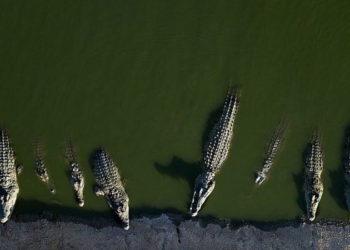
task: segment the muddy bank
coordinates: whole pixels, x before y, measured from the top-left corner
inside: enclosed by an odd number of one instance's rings
[[[346,225],[323,223],[291,225],[279,227],[269,230],[262,229],[251,225],[246,225],[234,228],[229,225],[225,226],[213,223],[204,225],[198,221],[186,220],[176,224],[166,215],[154,218],[136,218],[131,221],[131,230],[125,231],[116,225],[112,226],[95,227],[86,224],[64,221],[51,222],[45,219],[28,222],[17,222],[11,221],[0,227],[0,249],[7,249],[350,249],[350,225]]]

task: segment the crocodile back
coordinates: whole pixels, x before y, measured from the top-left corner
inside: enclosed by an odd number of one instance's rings
[[[9,138],[7,134],[4,130],[1,130],[0,133],[0,177],[4,178],[8,178],[13,176],[13,178],[16,178],[15,157],[13,148],[11,147]]]
[[[94,156],[93,163],[94,167],[93,170],[96,180],[97,184],[103,189],[105,190],[107,189],[111,189],[117,186],[120,181],[120,176],[117,168],[115,164],[107,152],[103,149],[98,149],[95,154]]]
[[[213,129],[209,135],[208,141],[204,149],[204,169],[210,171],[217,172],[220,168],[227,157],[229,152],[230,144],[233,134],[233,129],[234,123],[238,109],[239,105],[239,100],[237,92],[230,91],[226,97],[224,106],[219,122],[215,125]]]
[[[323,156],[321,147],[321,143],[319,137],[316,137],[311,144],[311,151],[308,157],[306,162],[307,172],[310,176],[315,176],[320,177],[321,174],[323,169]]]

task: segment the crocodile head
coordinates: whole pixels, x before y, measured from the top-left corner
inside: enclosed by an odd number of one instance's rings
[[[307,210],[308,210],[307,213],[309,221],[314,221],[316,216],[317,209],[323,193],[323,188],[322,184],[318,184],[317,186],[313,188],[314,189],[309,192],[308,191],[307,203],[308,201]]]
[[[115,195],[107,195],[110,197],[107,197],[109,201],[109,203],[114,212],[121,222],[125,230],[128,230],[130,226],[129,223],[129,204],[128,206],[129,200],[127,196],[122,198],[117,199],[113,196]]]
[[[208,197],[212,192],[214,190],[215,184],[214,177],[209,173],[205,173],[198,176],[195,183],[194,192],[190,208],[190,213],[192,217],[195,217]]]
[[[17,197],[18,191],[18,187],[14,186],[12,186],[6,189],[6,190],[2,188],[0,190],[0,222],[2,223],[6,223],[10,217],[13,211]]]

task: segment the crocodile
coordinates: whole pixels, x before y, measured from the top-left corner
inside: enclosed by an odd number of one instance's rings
[[[73,189],[75,194],[76,202],[77,200],[79,206],[82,207],[84,206],[84,198],[83,193],[84,189],[85,181],[82,170],[80,169],[79,164],[76,158],[76,153],[74,149],[74,147],[71,141],[69,141],[66,146],[66,159],[68,160],[70,168],[70,181],[73,187]]]
[[[0,133],[0,180],[0,222],[4,223],[8,221],[14,209],[17,198],[19,191],[19,187],[17,177],[21,170],[21,166],[16,166],[15,154],[13,148],[11,147],[9,138],[5,130],[1,130]]]
[[[95,193],[97,196],[104,195],[109,206],[114,212],[122,223],[124,229],[127,230],[129,229],[129,199],[127,194],[125,190],[117,167],[108,153],[102,148],[96,149],[93,159],[93,172],[95,176],[97,184],[95,188]]]
[[[323,169],[323,155],[321,147],[320,137],[317,134],[312,140],[309,146],[309,151],[306,157],[305,168],[305,183],[304,185],[305,195],[307,214],[309,221],[314,221],[316,216],[317,209],[323,193],[323,186],[321,176]]]
[[[45,162],[44,157],[42,146],[39,142],[36,142],[35,149],[35,171],[40,180],[48,186],[51,193],[53,194],[56,192],[54,188],[50,185],[50,179],[47,170],[45,166]]]
[[[348,128],[345,135],[345,145],[344,164],[344,168],[345,186],[345,195],[347,207],[350,212],[350,128]]]
[[[195,181],[193,196],[190,206],[190,214],[192,217],[196,216],[204,203],[214,189],[215,185],[215,176],[219,171],[228,155],[231,141],[233,136],[233,128],[239,105],[239,95],[237,90],[233,89],[228,91],[220,119],[209,134],[209,137],[204,147],[202,166],[202,173],[198,175]]]
[[[265,159],[264,160],[262,169],[256,173],[256,177],[255,182],[256,184],[260,185],[266,180],[267,176],[268,173],[273,164],[276,157],[280,149],[282,143],[284,132],[284,127],[280,126],[274,134],[271,140],[267,150]]]

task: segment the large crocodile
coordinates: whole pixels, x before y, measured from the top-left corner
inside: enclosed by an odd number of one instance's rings
[[[323,169],[323,156],[320,139],[317,134],[312,140],[309,147],[309,151],[306,157],[305,172],[305,187],[304,185],[305,193],[306,206],[307,212],[307,216],[310,221],[314,220],[316,215],[317,209],[323,193],[323,185],[321,180],[321,176]]]
[[[55,189],[51,186],[50,181],[50,179],[47,170],[45,166],[44,154],[43,151],[42,146],[39,141],[36,141],[35,146],[35,171],[40,180],[47,185],[51,193],[55,194]]]
[[[125,191],[118,169],[116,165],[113,161],[109,155],[104,149],[100,148],[95,152],[93,160],[93,166],[94,164],[93,172],[96,178],[97,185],[95,191],[96,195],[104,195],[106,199],[108,204],[112,209],[121,221],[125,230],[129,230],[129,199],[127,194]]]
[[[14,151],[10,144],[9,138],[4,130],[1,130],[0,133],[0,193],[0,222],[3,223],[7,222],[11,215],[13,211],[17,198],[19,192],[19,188],[17,180],[17,176],[21,169],[18,165],[17,167],[15,161],[15,156]]]
[[[276,132],[274,134],[267,150],[265,159],[261,170],[257,172],[255,182],[256,184],[260,185],[266,180],[267,176],[268,173],[273,164],[274,160],[278,153],[282,143],[284,132],[284,126],[280,125]]]
[[[77,201],[79,206],[82,207],[84,206],[84,200],[83,193],[84,189],[85,181],[82,170],[80,168],[78,162],[76,158],[76,153],[74,149],[74,147],[71,141],[69,141],[66,146],[66,157],[69,163],[70,169],[70,181],[73,187],[75,195],[76,201]]]
[[[345,134],[345,145],[344,164],[344,168],[345,186],[345,194],[346,202],[349,212],[350,210],[350,128],[348,128]]]
[[[230,90],[227,95],[221,116],[219,122],[214,127],[212,131],[210,132],[208,140],[204,148],[204,157],[202,165],[204,171],[196,178],[195,183],[193,196],[190,208],[190,213],[192,217],[196,216],[204,203],[215,187],[215,177],[228,155],[231,140],[233,136],[233,127],[239,105],[239,98],[237,90]]]

